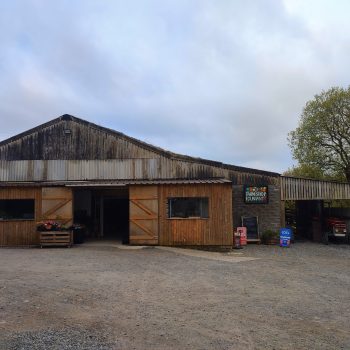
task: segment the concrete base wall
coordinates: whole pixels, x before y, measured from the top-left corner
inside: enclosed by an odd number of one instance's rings
[[[233,221],[234,227],[241,226],[241,216],[258,216],[259,230],[260,233],[266,230],[271,229],[277,231],[281,226],[281,205],[280,188],[277,186],[268,185],[268,191],[269,200],[268,204],[244,204],[244,198],[243,194],[244,186],[242,185],[233,185]]]

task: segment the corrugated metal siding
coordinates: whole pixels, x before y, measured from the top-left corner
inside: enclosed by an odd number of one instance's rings
[[[225,178],[229,180],[234,184],[264,185],[279,185],[279,176],[270,176],[250,173],[242,171],[233,170],[223,167],[188,161],[173,159],[169,159],[163,156],[160,160],[161,169],[160,174],[160,178],[196,178],[200,179],[211,178]]]
[[[87,161],[71,160],[51,160],[43,161],[39,160],[33,161],[0,161],[0,181],[4,182],[17,181],[64,181],[87,180],[122,179],[140,179],[159,178],[158,163],[159,159],[129,159],[127,160],[91,160]]]
[[[235,183],[255,185],[253,184],[265,184],[265,185],[278,183],[278,178],[247,174],[207,165],[177,160],[171,160],[163,157],[155,159],[128,159],[106,160],[34,160],[12,161],[0,161],[0,182],[25,181],[64,181],[97,180],[130,179],[138,180],[145,179],[194,179],[225,178]]]
[[[350,184],[316,180],[288,177],[281,177],[281,200],[329,200],[346,199],[350,199]]]

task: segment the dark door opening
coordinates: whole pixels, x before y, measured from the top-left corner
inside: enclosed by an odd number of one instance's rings
[[[318,242],[321,242],[322,238],[323,227],[324,219],[324,206],[322,200],[299,200],[295,201],[288,201],[285,211],[285,218],[286,226],[292,228],[294,235],[294,239],[306,239]]]
[[[129,243],[129,197],[128,188],[120,188],[115,189],[78,189],[74,191],[74,223],[83,225],[85,229],[85,239],[104,239],[121,241],[124,245]]]
[[[107,239],[115,239],[120,241],[124,244],[129,243],[129,202],[128,198],[124,198],[105,197],[103,200],[103,237]]]

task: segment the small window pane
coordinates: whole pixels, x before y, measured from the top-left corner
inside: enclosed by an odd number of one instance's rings
[[[177,198],[168,198],[168,206],[169,210],[168,215],[169,218],[189,218],[193,217],[200,218],[207,218],[209,217],[208,213],[209,201],[207,197],[181,197]]]
[[[0,220],[14,220],[18,219],[25,220],[34,220],[34,199],[26,199],[20,200],[16,199],[10,200],[0,200]]]

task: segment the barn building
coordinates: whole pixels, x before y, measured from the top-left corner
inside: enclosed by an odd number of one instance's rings
[[[37,223],[46,220],[57,220],[68,226],[78,222],[86,226],[88,236],[95,239],[105,238],[119,240],[125,243],[147,245],[232,246],[232,227],[241,226],[242,217],[258,217],[260,232],[267,229],[278,230],[284,223],[283,201],[288,199],[299,191],[287,182],[292,179],[281,179],[280,174],[236,166],[172,153],[120,133],[67,114],[4,141],[0,142],[0,246],[29,246],[38,244]]]
[[[241,225],[241,216],[254,215],[259,217],[260,229],[278,229],[281,224],[280,197],[280,174],[240,167],[172,153],[117,132],[69,115],[64,115],[58,118],[6,140],[0,143],[0,245],[38,245],[36,228],[37,222],[45,220],[59,220],[67,225],[77,222],[85,224],[91,237],[118,239],[131,244],[172,245],[232,245],[232,227]],[[264,204],[246,204],[243,199],[244,186],[264,186],[268,192],[268,202]]]

